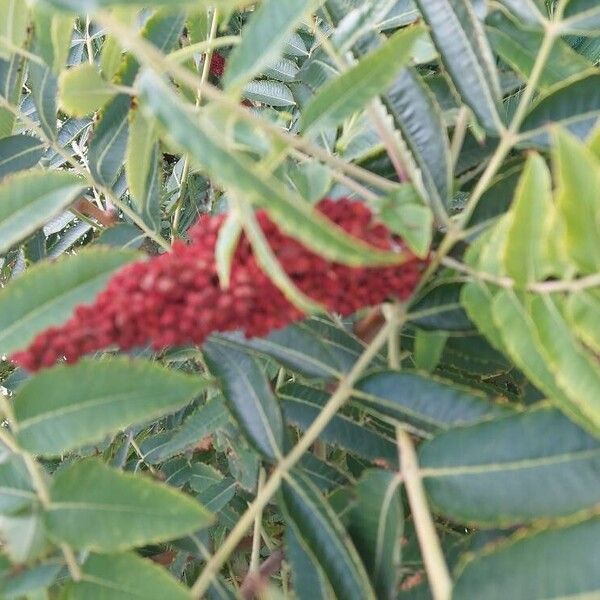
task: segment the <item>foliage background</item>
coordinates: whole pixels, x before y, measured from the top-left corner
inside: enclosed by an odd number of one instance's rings
[[[216,335],[202,348],[138,349],[127,357],[108,352],[32,376],[4,361],[1,366],[3,426],[0,430],[1,598],[250,598],[436,598],[521,600],[600,597],[600,443],[600,128],[600,8],[596,0],[316,0],[210,1],[0,0],[0,351],[5,357],[24,347],[44,328],[64,322],[78,304],[90,302],[117,268],[141,256],[165,252],[202,213],[230,211],[230,225],[219,241],[219,268],[225,276],[239,230],[253,231],[253,207],[264,207],[279,225],[329,259],[349,260],[349,249],[312,213],[311,205],[324,196],[359,198],[430,263],[411,301],[343,320],[335,315],[316,315],[260,340]],[[273,278],[296,303],[304,300],[282,275],[268,248],[257,246]],[[372,265],[378,258],[358,249],[351,260]]]

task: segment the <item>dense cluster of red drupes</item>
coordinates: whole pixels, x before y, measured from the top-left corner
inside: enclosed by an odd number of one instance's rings
[[[32,372],[63,359],[72,364],[83,355],[112,346],[127,350],[150,343],[156,349],[188,343],[201,344],[211,332],[241,330],[248,336],[262,336],[302,318],[302,313],[286,299],[259,267],[247,239],[242,234],[232,262],[230,286],[225,290],[220,287],[215,264],[215,247],[219,231],[225,217],[206,215],[191,231],[191,243],[176,242],[172,252],[128,265],[115,274],[92,305],[79,306],[66,324],[48,329],[39,335],[27,349],[12,356],[13,361]],[[411,256],[401,265],[372,268],[356,268],[330,262],[318,256],[281,232],[263,211],[256,216],[271,247],[287,274],[303,293],[339,315],[350,315],[360,308],[378,304],[392,297],[403,299],[410,294],[419,278],[424,262]],[[399,248],[398,241],[385,226],[374,222],[370,210],[363,204],[346,200],[322,200],[318,209],[347,232],[377,248],[390,250]]]

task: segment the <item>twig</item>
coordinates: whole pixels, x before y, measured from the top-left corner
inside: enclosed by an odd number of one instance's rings
[[[446,564],[434,523],[429,509],[418,466],[417,457],[413,443],[408,433],[403,429],[401,425],[397,425],[396,429],[401,471],[405,486],[413,520],[432,594],[434,600],[450,600],[452,591],[452,582],[448,568]]]
[[[240,589],[240,594],[243,600],[251,600],[260,593],[268,581],[270,577],[280,570],[284,557],[284,553],[282,549],[278,548],[264,561],[257,573],[250,571],[245,578]]]

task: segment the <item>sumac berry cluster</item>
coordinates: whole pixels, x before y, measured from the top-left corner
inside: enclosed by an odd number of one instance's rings
[[[188,343],[200,344],[213,332],[241,330],[248,336],[262,336],[302,318],[302,313],[290,303],[259,267],[246,237],[242,234],[233,258],[229,288],[221,289],[214,258],[218,234],[225,216],[202,216],[191,232],[192,243],[175,242],[172,252],[126,266],[115,274],[93,304],[77,307],[72,318],[62,326],[50,328],[38,335],[28,349],[11,356],[14,362],[31,371],[49,366],[62,359],[72,363],[88,353],[114,346],[126,350],[150,344],[156,349]],[[346,316],[363,307],[374,305],[393,297],[403,299],[410,294],[419,278],[424,262],[410,255],[407,261],[400,265],[379,268],[355,268],[327,261],[282,233],[263,211],[256,216],[273,251],[288,275],[302,292],[334,312]],[[363,204],[345,200],[322,200],[317,208],[345,231],[375,247],[388,250],[399,249],[399,242],[384,225],[373,222],[371,211]]]

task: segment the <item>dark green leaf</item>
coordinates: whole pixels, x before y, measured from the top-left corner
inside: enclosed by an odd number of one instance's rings
[[[360,400],[362,404],[375,412],[402,422],[406,421],[427,431],[445,429],[455,425],[474,422],[503,415],[512,412],[509,407],[490,402],[480,393],[425,374],[414,372],[399,372],[390,370],[372,373],[358,381],[355,386],[354,397]]]
[[[280,408],[267,379],[257,361],[251,356],[228,343],[225,339],[213,338],[204,345],[204,356],[211,372],[218,378],[225,397],[232,411],[249,440],[266,458],[275,461],[282,456],[283,442],[283,423]]]
[[[484,128],[492,132],[502,129],[502,117],[500,99],[500,87],[494,59],[482,26],[477,17],[469,0],[416,0],[420,10],[431,29],[431,35],[439,51],[444,65],[464,101],[472,110]]]
[[[401,560],[401,543],[403,531],[403,510],[400,495],[400,477],[394,473],[378,470],[369,470],[364,472],[355,489],[357,500],[352,509],[349,528],[349,532],[364,563],[377,593],[377,598],[382,600],[396,598]]]
[[[488,600],[530,600],[534,598],[555,599],[592,599],[600,595],[600,572],[597,567],[597,558],[600,551],[600,516],[586,521],[557,528],[551,528],[534,531],[528,535],[518,534],[509,541],[475,556],[461,570],[456,581],[453,596],[454,600],[472,600],[476,598]]]
[[[544,518],[566,516],[596,506],[600,501],[600,446],[597,441],[575,425],[555,409],[541,408],[529,412],[466,427],[457,428],[440,434],[420,448],[420,462],[428,495],[435,509],[450,518],[462,522],[504,526]]]
[[[371,461],[383,460],[394,465],[397,461],[397,453],[394,441],[377,432],[360,425],[348,417],[338,413],[330,422],[320,435],[320,439],[345,449]],[[282,401],[283,408],[286,421],[297,426],[302,430],[306,430],[320,413],[329,396],[327,392],[295,383],[290,383],[279,389],[278,394]]]
[[[345,531],[334,511],[309,480],[296,473],[291,473],[283,482],[280,495],[280,503],[289,526],[293,528],[294,533],[302,545],[316,557],[337,598],[347,600],[362,600],[375,599],[375,594],[369,582],[367,574],[355,548],[348,539]]]
[[[31,168],[37,165],[45,152],[44,144],[38,138],[28,135],[20,134],[0,139],[0,179],[13,173]]]

